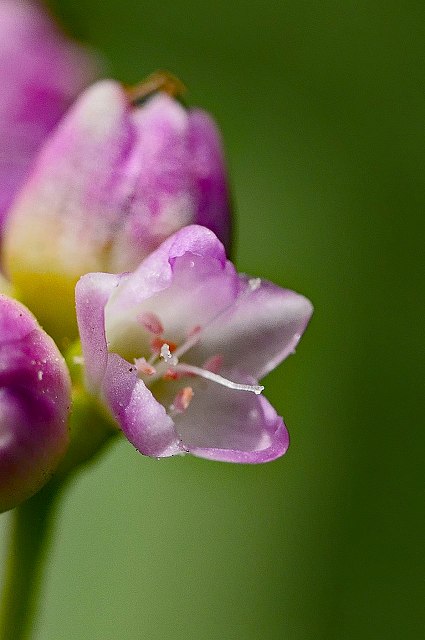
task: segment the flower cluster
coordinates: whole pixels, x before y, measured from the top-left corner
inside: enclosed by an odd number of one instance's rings
[[[0,510],[8,509],[33,494],[47,481],[61,457],[67,455],[71,384],[61,351],[81,374],[74,376],[73,399],[80,394],[98,407],[141,453],[156,458],[188,453],[209,459],[251,463],[270,461],[286,453],[290,439],[283,421],[262,394],[261,378],[293,352],[312,314],[312,305],[305,297],[260,279],[238,274],[230,260],[231,210],[228,183],[220,135],[211,117],[201,110],[187,108],[181,101],[181,84],[169,74],[159,73],[131,90],[110,79],[97,82],[80,94],[97,67],[93,56],[65,39],[35,5],[7,0],[0,2],[0,76],[3,82],[0,103],[0,214],[4,223],[1,251],[4,275],[21,302],[0,295]],[[83,419],[74,412],[70,422]]]

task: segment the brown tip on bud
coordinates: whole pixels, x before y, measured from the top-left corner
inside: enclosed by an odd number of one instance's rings
[[[135,105],[135,106],[153,94],[160,91],[165,93],[172,97],[177,98],[183,96],[186,92],[186,87],[177,77],[166,71],[159,70],[148,76],[146,79],[134,86],[126,88],[126,93],[131,104]]]

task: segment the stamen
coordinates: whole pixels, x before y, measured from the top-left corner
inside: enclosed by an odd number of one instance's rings
[[[142,358],[135,358],[134,361],[138,374],[150,376],[155,374],[156,373],[156,369],[151,363],[147,362],[145,358],[141,357]]]
[[[169,368],[164,374],[163,376],[163,380],[166,381],[176,380],[182,377],[183,377],[184,374],[179,373],[173,369]]]
[[[259,395],[263,390],[265,386],[257,385],[252,385],[236,383],[225,378],[213,372],[195,366],[181,363],[183,364],[175,364],[177,371],[185,371],[199,376],[217,383],[230,389],[244,391],[249,391]]]
[[[160,350],[160,355],[164,360],[164,361],[172,366],[176,366],[178,363],[178,359],[176,356],[172,356],[171,351],[170,345],[167,343],[163,343]]]
[[[178,413],[183,413],[189,406],[192,400],[194,393],[192,387],[188,386],[189,387],[185,387],[178,392],[175,397],[173,403],[170,407],[171,411]]]
[[[166,343],[171,353],[177,349],[177,345],[173,342],[164,340],[165,339],[158,336],[154,337],[150,344],[151,352],[156,355],[161,355],[162,348]]]
[[[143,312],[137,316],[137,321],[149,332],[155,335],[161,335],[164,331],[163,326],[158,316],[151,312]]]

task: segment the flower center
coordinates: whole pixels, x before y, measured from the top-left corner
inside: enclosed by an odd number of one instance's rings
[[[162,337],[164,329],[160,320],[155,314],[148,312],[138,318],[139,322],[153,336],[150,342],[151,350],[151,356],[147,361],[145,357],[135,358],[135,364],[138,374],[149,388],[157,380],[175,381],[187,378],[199,377],[223,386],[231,390],[252,392],[258,395],[265,388],[261,385],[252,385],[233,381],[219,374],[223,361],[221,354],[215,354],[206,360],[201,367],[181,361],[182,356],[199,341],[202,330],[198,325],[190,331],[186,340],[180,346]],[[184,386],[178,392],[169,408],[171,415],[184,412],[189,406],[194,394],[192,386]]]

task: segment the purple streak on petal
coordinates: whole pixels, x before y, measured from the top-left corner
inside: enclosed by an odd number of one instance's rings
[[[264,397],[248,392],[234,391],[211,382],[198,381],[191,384],[194,391],[193,399],[185,412],[175,417],[176,429],[180,435],[187,450],[194,455],[215,460],[244,463],[258,463],[270,461],[281,456],[287,451],[289,444],[289,435],[282,420]]]
[[[142,107],[131,109],[131,120],[133,131],[133,144],[127,158],[117,169],[123,198],[121,205],[121,218],[118,233],[115,238],[111,254],[111,267],[115,269],[125,269],[134,268],[141,259],[153,251],[168,237],[180,228],[194,221],[196,201],[188,165],[188,155],[186,146],[187,128],[187,113],[180,104],[165,94],[158,94],[149,99]]]
[[[70,378],[63,359],[52,339],[40,328],[35,319],[23,305],[0,294],[0,511],[11,508],[37,491],[49,478],[68,444],[67,418],[70,407]]]
[[[112,292],[118,285],[123,276],[101,273],[94,273],[83,276],[76,285],[76,307],[79,330],[85,362],[85,374],[88,387],[93,392],[99,391],[106,371],[108,355],[108,350],[105,333],[105,305]]]
[[[37,4],[23,1],[3,0],[0,4],[0,81],[1,87],[0,112],[0,220],[1,224],[18,188],[28,173],[36,151],[76,96],[95,75],[96,65],[94,58],[60,33],[56,26]]]
[[[194,223],[201,224],[213,230],[228,248],[230,220],[224,161],[218,132],[211,118],[201,111],[184,109],[179,103],[162,92],[148,99],[142,108],[132,110],[132,119],[135,135],[132,150],[120,171],[121,179],[126,179],[128,195],[126,211],[119,234],[114,244],[111,257],[114,269],[134,267],[141,258],[154,250],[162,241],[183,226]],[[123,263],[122,248],[126,248],[127,262]]]
[[[163,406],[154,398],[152,394],[138,377],[135,367],[116,354],[110,354],[103,383],[103,395],[111,412],[129,441],[143,454],[154,457],[167,457],[184,452],[180,439],[176,433],[172,419],[168,416]]]

